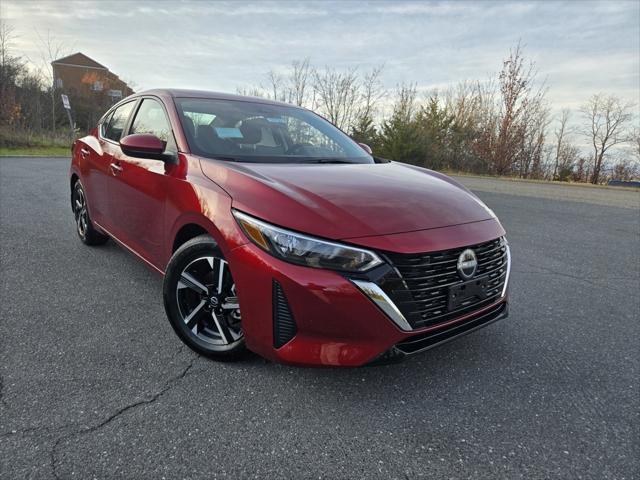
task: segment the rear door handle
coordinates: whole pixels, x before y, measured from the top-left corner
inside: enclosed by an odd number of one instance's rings
[[[81,148],[80,151],[82,157],[85,158],[89,155],[90,151],[89,150],[85,148]]]
[[[123,171],[123,168],[119,165],[115,163],[111,163],[110,166],[114,175]]]

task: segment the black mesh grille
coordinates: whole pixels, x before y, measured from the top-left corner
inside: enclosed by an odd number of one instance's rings
[[[279,348],[291,340],[297,334],[297,327],[292,313],[281,286],[275,279],[273,282],[273,321],[274,329],[273,340],[275,348]]]
[[[445,251],[420,254],[404,254],[388,253],[387,256],[398,271],[403,281],[380,285],[396,304],[413,328],[418,328],[443,322],[472,312],[495,302],[501,295],[506,278],[507,268],[507,244],[500,238],[489,242]],[[474,279],[487,278],[486,299],[473,298],[452,310],[449,309],[449,287],[464,283],[457,271],[457,261],[460,254],[467,248],[473,249],[477,256],[478,264]]]

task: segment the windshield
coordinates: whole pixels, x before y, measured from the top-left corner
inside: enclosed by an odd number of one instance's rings
[[[356,143],[338,129],[317,115],[304,109],[246,101],[209,99],[177,98],[176,102],[183,128],[192,152],[206,157],[235,161],[270,163],[374,163],[373,159]]]

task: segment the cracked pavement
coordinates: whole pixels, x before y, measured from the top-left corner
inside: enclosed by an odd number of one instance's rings
[[[396,365],[356,369],[302,369],[273,364],[252,355],[236,363],[217,363],[198,357],[179,342],[165,318],[161,298],[161,278],[111,242],[100,248],[86,248],[76,239],[68,198],[68,159],[0,159],[0,479],[175,478],[399,478],[559,478],[630,479],[638,477],[639,352],[640,224],[637,192],[615,192],[613,201],[600,191],[592,197],[589,189],[579,190],[581,201],[566,201],[577,195],[570,191],[554,197],[558,187],[545,188],[539,196],[531,183],[520,193],[517,183],[473,178],[469,183],[498,215],[507,229],[514,259],[511,316],[480,331]]]

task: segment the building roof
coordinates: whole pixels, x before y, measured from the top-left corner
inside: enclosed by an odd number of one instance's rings
[[[79,52],[73,54],[53,61],[52,64],[62,64],[78,66],[94,68],[99,69],[108,70],[107,68],[84,54]]]

